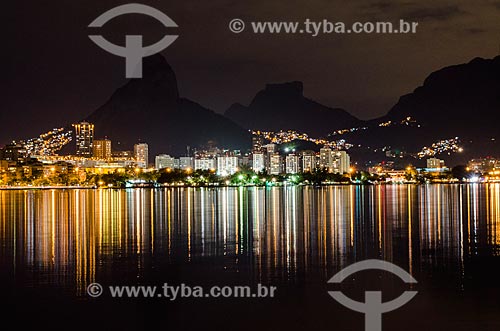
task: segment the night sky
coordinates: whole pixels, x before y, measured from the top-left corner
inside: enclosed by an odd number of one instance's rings
[[[164,12],[178,24],[180,28],[166,29],[155,19],[141,15],[128,15],[115,19],[97,32],[86,26],[108,9],[129,2],[104,0],[94,1],[10,1],[2,10],[2,83],[0,145],[17,138],[29,138],[53,127],[65,125],[85,117],[105,102],[115,90],[126,82],[124,76],[125,60],[104,51],[88,39],[88,34],[101,34],[114,43],[122,45],[126,34],[144,34],[146,45],[157,41],[166,33],[179,35],[179,39],[162,53],[176,71],[181,95],[221,113],[234,102],[249,103],[253,97],[266,83],[299,80],[304,81],[305,95],[328,106],[341,107],[362,119],[372,118],[385,114],[400,96],[409,92],[422,83],[429,73],[444,66],[467,62],[476,57],[491,58],[499,53],[500,35],[500,1],[477,0],[471,1],[422,0],[416,1],[344,1],[330,0],[244,1],[240,0],[182,1],[140,1]],[[302,21],[306,19],[353,22],[358,21],[385,21],[398,22],[400,18],[419,22],[417,35],[321,35],[317,37],[306,35],[258,35],[247,32],[233,34],[228,29],[228,23],[233,17],[248,21]]]

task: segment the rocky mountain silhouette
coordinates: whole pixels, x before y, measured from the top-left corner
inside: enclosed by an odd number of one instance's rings
[[[186,147],[190,146],[195,148],[211,142],[224,147],[236,149],[247,149],[251,143],[251,138],[249,132],[223,116],[212,111],[194,102],[179,96],[176,75],[163,56],[155,55],[144,59],[143,78],[130,80],[122,87],[117,90],[105,104],[90,115],[86,120],[94,124],[96,136],[106,136],[113,141],[115,147],[119,144],[119,149],[126,150],[132,149],[134,144],[140,142],[149,143],[150,157],[162,153],[170,153],[174,155],[180,155],[186,152]]]
[[[266,85],[265,89],[257,93],[255,97],[248,107],[235,103],[225,112],[225,116],[246,129],[255,129],[267,131],[294,130],[307,133],[313,136],[323,136],[335,130],[359,125],[361,121],[344,110],[337,108],[331,108],[320,104],[303,96],[303,83],[295,81],[281,84],[270,84]]]
[[[383,117],[368,121],[359,120],[342,109],[324,106],[304,96],[302,82],[291,82],[279,84],[269,84],[255,96],[249,107],[236,103],[225,112],[225,116],[216,113],[194,102],[179,96],[175,74],[164,58],[158,55],[144,60],[144,78],[132,80],[113,94],[109,101],[86,119],[95,124],[97,136],[106,136],[121,144],[121,149],[130,149],[139,141],[150,143],[151,154],[170,153],[177,155],[184,153],[187,145],[194,147],[206,145],[209,141],[222,147],[246,150],[250,145],[249,129],[276,131],[293,129],[317,137],[324,137],[336,130],[357,127],[369,128],[337,137],[357,145],[375,147],[389,146],[393,149],[414,152],[439,140],[458,136],[468,148],[464,155],[477,157],[486,154],[500,153],[498,131],[498,123],[500,119],[500,57],[489,59],[476,58],[468,63],[446,67],[429,75],[422,85],[409,94],[402,96],[397,104]],[[415,125],[396,124],[409,117]],[[379,126],[390,121],[391,126]]]
[[[446,67],[430,74],[420,87],[416,88],[413,92],[401,97],[398,102],[385,116],[365,123],[369,129],[355,132],[344,136],[347,140],[356,144],[365,145],[369,144],[373,147],[390,146],[394,149],[409,151],[416,151],[424,146],[430,146],[433,142],[458,136],[466,150],[462,155],[463,162],[468,158],[500,155],[499,134],[498,124],[500,119],[500,56],[493,59],[476,58],[468,63]],[[394,125],[409,117],[419,125]],[[387,123],[391,121],[393,125],[385,127],[379,127],[380,123]]]

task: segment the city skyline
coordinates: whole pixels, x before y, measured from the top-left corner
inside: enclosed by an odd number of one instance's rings
[[[76,151],[74,155],[58,155],[62,145],[70,143],[73,139],[62,129],[55,129],[36,140],[23,141],[0,150],[0,186],[13,187],[28,184],[42,187],[50,184],[63,185],[90,185],[111,187],[159,183],[169,185],[274,185],[283,183],[298,184],[354,184],[450,182],[496,182],[500,180],[500,161],[490,158],[469,160],[466,165],[447,167],[445,160],[436,157],[450,148],[458,153],[463,151],[458,145],[458,138],[439,142],[417,154],[418,158],[427,160],[425,168],[393,161],[361,163],[352,160],[348,152],[352,145],[335,143],[310,138],[307,134],[302,134],[292,131],[275,133],[255,131],[252,135],[252,149],[247,151],[224,149],[214,145],[207,149],[187,148],[185,156],[175,157],[165,154],[154,155],[154,164],[150,162],[149,144],[143,142],[135,144],[132,151],[117,151],[112,148],[113,142],[109,138],[95,139],[95,124],[84,121],[73,125]],[[294,143],[297,138],[323,146],[316,150],[288,147],[287,143]]]
[[[282,144],[291,143],[295,141],[310,142],[319,146],[328,145],[333,148],[348,149],[353,148],[359,161],[366,162],[371,159],[363,159],[363,155],[368,155],[373,151],[379,154],[373,161],[380,161],[388,152],[397,157],[406,156],[421,159],[444,153],[451,155],[463,154],[463,157],[454,158],[453,164],[462,164],[471,159],[498,155],[497,137],[491,126],[494,121],[463,126],[458,122],[448,121],[440,125],[442,121],[439,117],[435,120],[424,111],[403,117],[407,110],[370,121],[355,121],[351,127],[335,124],[336,113],[332,113],[334,118],[322,118],[316,110],[309,116],[304,117],[305,121],[322,128],[320,133],[312,134],[302,129],[289,129],[295,120],[301,122],[301,116],[296,113],[287,117],[286,112],[286,105],[302,107],[304,102],[308,105],[311,101],[302,95],[302,84],[298,82],[272,85],[273,92],[268,91],[269,87],[258,94],[255,101],[277,110],[262,126],[267,126],[267,122],[280,129],[271,131],[255,128],[248,130],[235,124],[225,117],[214,118],[209,110],[182,106],[179,110],[170,109],[169,103],[174,104],[182,100],[165,99],[166,108],[153,108],[150,114],[141,119],[140,111],[157,106],[148,103],[147,98],[137,95],[133,102],[131,117],[120,118],[120,109],[127,106],[123,103],[127,98],[123,91],[135,94],[140,90],[144,92],[151,88],[151,81],[156,78],[150,74],[156,70],[167,92],[177,96],[175,74],[160,55],[147,66],[148,76],[141,81],[129,82],[113,96],[108,104],[91,116],[92,120],[86,119],[82,123],[96,120],[98,124],[91,130],[99,130],[98,139],[110,139],[114,141],[116,150],[130,151],[137,142],[148,141],[152,147],[152,155],[166,153],[178,155],[189,146],[195,149],[214,143],[224,148],[246,150],[250,143],[248,139],[249,131],[254,135],[261,135],[269,141]],[[68,142],[68,126],[42,134],[37,138],[16,140],[11,144],[21,143],[31,153],[50,153],[50,149],[60,151]],[[475,60],[463,65],[444,68],[430,76],[448,80],[451,70],[465,77],[470,70],[478,71],[476,75],[485,75],[482,68],[497,68],[500,61],[499,57],[494,60]],[[155,127],[148,131],[145,120],[147,116],[159,117],[163,120],[153,121]],[[77,144],[82,144],[82,150],[77,149],[77,153],[92,154],[90,147],[83,151],[90,142],[77,142],[80,136],[76,135]],[[199,114],[192,116],[187,115],[189,123],[173,114],[194,112]],[[164,122],[175,129],[165,130],[166,135],[162,138],[160,123]],[[464,99],[478,101],[481,93],[473,92]],[[266,119],[266,114],[259,113],[253,117]],[[489,116],[489,108],[482,111],[485,116]],[[272,100],[281,98],[281,103],[274,104]],[[443,98],[451,102],[452,95]],[[137,132],[133,124],[137,118]],[[420,139],[413,139],[413,135],[418,135]],[[494,97],[489,91],[487,98]],[[68,149],[64,147],[64,152],[69,153]],[[181,135],[186,132],[185,140]],[[437,89],[431,93],[440,93]],[[179,120],[180,125],[174,125]],[[488,84],[487,80],[481,84]]]
[[[497,280],[500,266],[500,0],[368,0],[142,1],[133,4],[121,0],[41,1],[6,2],[3,37],[0,126],[0,293],[5,294],[8,316],[37,331],[62,329],[123,330],[175,329],[319,331],[398,330],[497,331],[500,321],[500,287]]]

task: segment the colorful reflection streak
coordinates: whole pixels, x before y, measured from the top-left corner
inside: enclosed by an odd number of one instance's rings
[[[207,263],[212,268],[244,273],[252,281],[306,282],[310,275],[315,279],[326,279],[339,269],[355,261],[370,258],[379,258],[394,262],[413,273],[432,273],[437,267],[457,276],[457,287],[466,273],[467,261],[475,256],[500,256],[500,184],[473,185],[376,186],[354,186],[261,188],[177,189],[12,191],[0,191],[0,261],[2,270],[27,287],[58,286],[82,295],[87,284],[102,278],[135,279],[139,282],[149,274],[180,270],[178,266]]]

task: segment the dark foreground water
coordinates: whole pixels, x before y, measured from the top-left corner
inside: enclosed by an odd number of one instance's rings
[[[384,186],[363,186],[262,188],[90,190],[0,191],[0,262],[2,295],[7,307],[5,318],[17,319],[13,325],[41,329],[147,330],[151,329],[194,330],[364,330],[364,315],[347,309],[331,298],[327,291],[339,290],[357,301],[364,301],[365,290],[382,291],[385,302],[408,290],[420,292],[411,302],[383,317],[383,330],[500,330],[500,184],[468,185]],[[106,288],[111,285],[186,285],[203,287],[265,284],[278,287],[275,298],[183,298],[172,301],[166,298],[113,298],[106,291],[99,299],[87,296],[86,287],[95,281]],[[409,286],[390,273],[371,271],[357,274],[345,280],[342,285],[327,284],[328,279],[348,265],[366,259],[382,259],[396,264],[414,276],[419,284]]]

